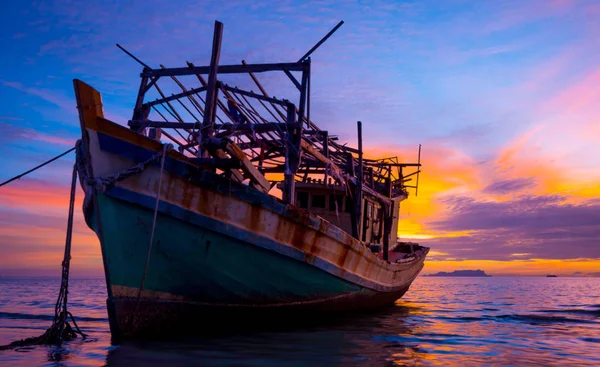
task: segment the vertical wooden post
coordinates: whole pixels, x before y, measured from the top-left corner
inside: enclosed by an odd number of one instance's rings
[[[216,113],[217,95],[216,82],[217,84],[218,62],[219,64],[223,27],[223,22],[215,21],[213,40],[211,60],[210,62],[208,79],[206,100],[203,121],[203,127],[213,126]],[[197,129],[200,126],[196,126]]]
[[[386,192],[387,196],[391,198],[392,194],[392,188],[391,171],[392,167],[388,167],[388,170],[386,180]]]
[[[323,131],[321,135],[323,140],[322,144],[323,146],[323,150],[322,152],[324,156],[328,159],[329,159],[329,154],[328,137],[328,133],[327,131]],[[329,176],[327,169],[325,172],[324,179],[325,183],[327,184]]]
[[[286,106],[287,110],[287,125],[286,132],[287,130],[286,153],[286,169],[284,175],[284,185],[283,200],[291,204],[295,204],[295,174],[298,168],[300,156],[300,144],[301,134],[295,126],[296,120],[296,108],[291,102]]]
[[[299,105],[298,120],[301,124],[303,121],[306,107],[307,97],[307,85],[308,81],[309,71],[305,69],[305,70],[302,71],[301,86],[300,97]]]
[[[143,118],[144,112],[143,114],[142,107],[143,101],[147,87],[148,81],[148,77],[144,76],[142,76],[140,86],[137,97],[132,118],[132,120],[139,120],[143,119]],[[137,128],[131,127],[129,128],[131,129],[135,129]]]
[[[393,201],[391,205],[386,205],[382,208],[384,219],[383,217],[384,222],[383,239],[383,259],[387,261],[388,259],[389,246],[391,229],[392,225],[392,211],[394,207]]]
[[[359,199],[355,196],[357,195],[357,190],[353,187],[351,191],[352,197],[352,203],[354,204],[352,210],[350,210],[351,228],[351,234],[354,238],[359,239],[359,233],[358,229],[359,225],[359,221],[357,217],[357,213],[355,209],[356,205],[355,203]],[[346,165],[347,165],[346,169],[348,173],[351,177],[356,177],[354,162],[354,158],[351,152],[346,152]]]
[[[362,125],[361,121],[357,121],[358,145],[358,171],[356,175],[358,179],[357,186],[355,192],[355,205],[354,209],[356,221],[356,231],[359,241],[362,235],[363,227],[362,222],[363,183],[364,179],[363,164],[362,134]]]
[[[418,170],[416,179],[415,190],[415,196],[418,196],[419,175],[420,171],[420,166],[421,148],[421,144],[419,144],[418,157],[418,162],[419,166],[417,168]]]

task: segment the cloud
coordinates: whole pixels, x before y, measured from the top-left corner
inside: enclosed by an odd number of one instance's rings
[[[523,178],[511,179],[496,181],[484,188],[482,192],[490,194],[499,195],[511,194],[521,192],[522,190],[531,188],[535,186],[535,177],[529,178]]]
[[[56,135],[52,135],[29,128],[25,128],[2,122],[0,117],[0,128],[4,134],[0,134],[0,142],[6,142],[26,144],[32,140],[46,142],[48,143],[61,145],[67,147],[73,147],[77,138],[74,137],[70,138],[58,133]]]
[[[69,113],[73,114],[77,114],[76,108],[76,104],[73,97],[69,98],[63,95],[55,90],[40,88],[28,87],[19,82],[15,82],[0,80],[0,83],[7,87],[13,88],[28,94],[38,97],[47,102],[53,104]]]
[[[184,66],[187,59],[198,65],[209,63],[214,18],[226,23],[221,63],[292,61],[304,53],[341,18],[348,23],[314,54],[311,78],[311,118],[342,141],[356,142],[354,121],[362,119],[368,156],[399,155],[404,161],[415,161],[417,143],[423,143],[423,166],[418,197],[413,194],[401,206],[400,235],[432,245],[436,259],[503,259],[501,266],[513,264],[509,260],[523,259],[521,267],[533,266],[530,257],[595,257],[596,226],[585,221],[597,220],[594,198],[600,195],[600,150],[595,149],[600,136],[598,103],[597,38],[590,5],[569,1],[509,1],[482,3],[403,3],[391,1],[364,3],[321,1],[306,5],[257,3],[250,6],[243,1],[174,4],[151,0],[142,9],[129,3],[102,4],[97,1],[80,1],[24,4],[22,26],[13,33],[27,35],[17,42],[30,41],[32,53],[14,55],[23,72],[0,80],[0,87],[25,93],[27,106],[20,106],[25,122],[39,116],[25,116],[44,101],[50,104],[53,114],[41,113],[40,125],[77,114],[71,86],[61,82],[78,76],[102,92],[107,118],[126,122],[138,89],[140,66],[113,47],[118,41],[149,65]],[[21,180],[13,191],[0,192],[0,210],[22,214],[1,219],[9,226],[23,229],[28,214],[54,237],[33,240],[31,250],[48,243],[60,246],[67,187],[50,183],[48,177],[64,178],[68,164],[39,173],[40,181]],[[39,150],[55,144],[70,146],[78,134],[27,129],[11,116],[20,114],[8,109],[4,113],[0,142],[14,154],[4,161],[15,168],[27,157],[37,161]],[[282,74],[259,76],[271,94],[287,98],[290,90],[281,87]],[[5,229],[4,243],[27,244],[27,239]],[[256,90],[248,79],[231,84]],[[165,85],[169,78],[160,81],[167,95],[178,91]],[[543,260],[534,266],[554,266],[554,262]],[[46,66],[58,79],[48,79]],[[44,233],[31,229],[38,237]]]
[[[449,253],[449,257],[477,259],[496,259],[500,260],[527,253],[529,258],[600,258],[600,200],[591,200],[578,204],[565,203],[566,198],[558,195],[534,196],[522,195],[513,200],[500,202],[478,200],[468,197],[449,197],[442,200],[450,214],[446,219],[428,222],[428,227],[436,231],[460,231],[473,233],[472,235],[450,238],[441,238],[423,241],[437,249]]]
[[[0,246],[3,255],[0,259],[0,269],[59,267],[63,254],[69,197],[69,186],[26,177],[0,188]],[[73,266],[80,269],[86,267],[93,270],[101,268],[101,260],[97,237],[86,225],[81,210],[76,210],[74,219],[73,240]],[[76,195],[76,208],[81,208],[84,193],[79,189]]]

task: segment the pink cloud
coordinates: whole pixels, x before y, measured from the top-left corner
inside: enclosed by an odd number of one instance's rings
[[[556,16],[564,15],[577,4],[577,0],[554,0],[550,1],[529,1],[509,3],[502,7],[495,16],[496,20],[489,23],[483,27],[483,33],[489,33],[514,28],[529,23]]]
[[[65,138],[58,136],[54,136],[36,132],[33,132],[31,138],[35,140],[43,141],[51,143],[56,144],[67,146],[74,146],[76,141],[75,139]]]
[[[2,80],[0,80],[0,83],[8,87],[16,89],[28,94],[36,96],[63,109],[69,113],[76,114],[76,106],[74,98],[69,98],[62,95],[55,90],[53,90],[42,88],[34,88],[25,86],[19,82],[13,82]]]
[[[548,101],[548,108],[563,110],[567,109],[573,111],[578,111],[590,107],[596,107],[600,101],[600,90],[597,88],[600,83],[600,69],[597,69],[583,76],[576,82],[570,85],[561,91]]]

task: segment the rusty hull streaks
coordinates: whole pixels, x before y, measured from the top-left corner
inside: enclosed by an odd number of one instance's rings
[[[413,267],[414,263],[404,264],[389,263],[380,259],[360,242],[327,221],[304,210],[288,205],[284,216],[257,205],[250,203],[225,194],[199,187],[188,181],[164,172],[160,199],[192,211],[253,232],[291,246],[303,252],[305,263],[314,264],[318,258],[335,265],[345,271],[385,286],[396,286],[403,283],[397,279],[412,279]],[[133,162],[112,154],[100,150],[95,132],[90,130],[90,142],[94,165],[93,169],[100,174],[112,173],[130,166]],[[150,166],[141,174],[133,176],[118,183],[120,187],[154,197],[156,193],[160,171],[158,167]]]

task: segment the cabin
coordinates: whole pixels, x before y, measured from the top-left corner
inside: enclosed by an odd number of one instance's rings
[[[352,213],[354,209],[354,202],[351,195],[340,185],[330,182],[324,183],[323,180],[306,178],[304,180],[295,183],[295,205],[312,213],[324,219],[348,233],[352,233]],[[364,193],[360,211],[361,212],[358,237],[362,242],[373,245],[383,245],[384,225],[384,211],[378,199],[374,196]],[[400,199],[395,199],[392,204],[392,226],[389,236],[389,243],[396,243],[397,237],[398,222]],[[381,246],[370,246],[375,250]]]

